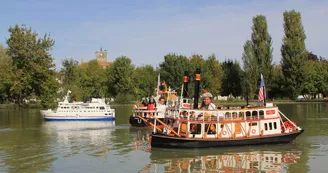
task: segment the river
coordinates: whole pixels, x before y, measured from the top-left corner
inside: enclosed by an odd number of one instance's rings
[[[131,128],[128,120],[131,113],[131,107],[116,107],[116,121],[46,122],[42,119],[38,109],[0,109],[0,172],[17,173],[57,172],[62,173],[89,173],[116,172],[120,173],[127,172],[253,172],[327,172],[328,168],[327,162],[328,158],[328,103],[313,103],[309,104],[278,104],[281,111],[306,131],[289,144],[254,146],[199,149],[165,149],[151,148],[148,139],[151,129]]]

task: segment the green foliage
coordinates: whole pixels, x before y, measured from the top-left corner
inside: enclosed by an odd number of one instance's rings
[[[12,69],[12,59],[6,54],[6,50],[1,44],[0,46],[0,103],[8,102],[8,100],[10,97],[10,88],[13,82],[12,79],[13,74]]]
[[[254,98],[255,94],[255,92],[259,86],[258,82],[258,78],[260,73],[259,71],[257,58],[255,56],[253,49],[253,43],[249,40],[247,40],[244,46],[244,50],[242,58],[243,62],[244,76],[242,83],[243,81],[243,89],[245,93],[248,93],[250,98]]]
[[[129,94],[133,95],[135,90],[135,85],[133,79],[135,67],[131,63],[131,59],[127,57],[123,56],[118,58],[113,62],[113,63],[107,70],[108,81],[109,91],[110,94],[115,97],[120,93]]]
[[[159,71],[161,75],[161,78],[166,81],[167,85],[171,87],[173,89],[177,91],[180,91],[183,83],[184,71],[186,71],[186,70],[190,72],[190,61],[187,57],[180,55],[173,54],[169,54],[164,57],[164,62],[160,63],[159,67]]]
[[[134,76],[135,92],[137,96],[137,98],[148,97],[154,94],[155,89],[157,86],[157,76],[156,72],[152,66],[151,65],[147,65],[145,66],[138,67],[135,69]]]
[[[27,28],[23,24],[20,28],[17,24],[15,27],[10,27],[8,31],[9,31],[10,35],[6,42],[8,46],[7,54],[12,58],[13,64],[14,75],[13,76],[13,84],[11,88],[11,91],[16,102],[22,103],[23,99],[35,94],[36,96],[49,97],[48,99],[52,102],[56,98],[49,98],[53,96],[52,92],[53,93],[57,91],[59,86],[56,80],[57,75],[54,68],[55,66],[49,52],[54,44],[54,40],[50,39],[50,35],[46,34],[41,38],[37,38],[38,34],[36,32],[32,32],[32,28]]]
[[[220,93],[222,83],[221,82],[223,74],[222,68],[220,63],[217,60],[215,55],[214,54],[210,56],[209,56],[207,60],[206,59],[205,69],[207,69],[209,77],[208,78],[208,85],[207,87],[210,92],[215,96],[219,95]]]
[[[328,75],[327,66],[327,64],[316,61],[307,61],[306,60],[304,69],[305,73],[304,77],[305,76],[302,89],[301,94],[305,95],[306,94],[311,94],[313,95],[317,93],[326,93],[328,87],[327,80],[326,80]]]
[[[79,78],[80,82],[80,86],[83,92],[82,95],[83,100],[88,100],[95,96],[97,98],[109,96],[107,93],[108,88],[106,84],[107,82],[106,74],[106,70],[99,66],[97,60],[90,60],[87,65],[80,68],[80,76]]]
[[[252,36],[252,39],[254,55],[257,60],[257,67],[259,72],[257,78],[259,82],[260,80],[260,74],[262,74],[265,80],[265,86],[267,91],[270,91],[271,87],[271,80],[267,80],[272,78],[272,50],[273,52],[272,43],[272,39],[269,33],[268,33],[266,17],[262,15],[259,15],[253,18]]]
[[[133,100],[135,100],[134,96],[130,94],[122,93],[120,93],[116,96],[115,103],[122,104],[127,104],[132,103]]]
[[[77,82],[78,76],[78,70],[79,66],[78,61],[74,60],[71,58],[69,59],[65,59],[62,61],[62,65],[61,72],[60,70],[63,80],[63,84],[66,85],[70,86],[71,84],[75,84]]]
[[[189,59],[190,64],[189,70],[191,75],[190,77],[190,81],[192,85],[189,86],[189,96],[194,96],[194,82],[195,82],[194,78],[196,74],[196,69],[199,68],[200,68],[200,73],[201,77],[200,84],[200,94],[202,94],[202,90],[205,89],[210,91],[208,92],[212,92],[209,87],[210,85],[210,78],[209,71],[206,67],[206,62],[201,55],[194,54],[196,55],[192,55]],[[180,81],[184,81],[182,77]],[[181,85],[182,85],[181,83],[180,87],[181,89]]]
[[[238,62],[234,62],[230,60],[228,60],[222,63],[222,69],[224,73],[222,80],[221,95],[226,96],[232,94],[232,96],[236,97],[241,95],[242,88],[241,83],[242,85],[242,79],[243,73],[241,68]]]
[[[243,87],[243,92],[248,92],[252,99],[254,95],[257,90],[258,90],[260,78],[260,74],[262,74],[265,80],[266,90],[270,92],[272,81],[272,50],[273,52],[272,43],[272,38],[268,32],[268,28],[267,24],[266,17],[262,15],[258,15],[253,18],[253,24],[252,29],[251,40],[247,40],[244,46],[244,52],[242,57],[243,63],[243,67],[245,72],[245,76],[242,82],[245,87]]]
[[[281,97],[285,96],[285,89],[283,88],[287,88],[284,86],[283,75],[281,65],[273,65],[272,82],[271,89],[268,93],[271,97],[275,99],[279,98],[283,98]]]
[[[289,94],[290,99],[295,99],[301,92],[303,87],[303,83],[305,78],[305,70],[304,72],[305,62],[308,54],[307,53],[305,43],[306,36],[305,35],[304,29],[302,25],[301,18],[301,14],[292,9],[291,11],[285,11],[283,15],[284,17],[284,34],[283,43],[281,49],[282,59],[281,61],[284,78],[287,91]],[[305,87],[309,90],[308,86]]]

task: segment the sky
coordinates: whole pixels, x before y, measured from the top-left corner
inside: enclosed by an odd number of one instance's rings
[[[164,56],[169,53],[181,54],[189,57],[194,54],[201,54],[205,58],[214,53],[220,62],[229,59],[241,61],[243,46],[247,40],[251,38],[252,18],[261,14],[266,16],[268,24],[268,29],[273,41],[273,63],[279,63],[281,59],[280,49],[283,36],[283,12],[294,9],[301,12],[303,24],[307,38],[305,42],[308,50],[320,56],[327,57],[328,23],[325,17],[328,17],[328,1],[320,0],[204,0],[183,0],[179,1],[173,0],[141,0],[135,1],[117,0],[9,0],[3,0],[0,7],[0,44],[6,45],[6,41],[9,37],[8,28],[17,24],[24,24],[31,28],[41,36],[48,32],[56,42],[51,53],[57,68],[60,69],[62,60],[66,58],[72,58],[80,62],[95,59],[95,52],[101,48],[108,50],[108,61],[113,61],[118,57],[123,55],[129,57],[134,65],[139,66],[150,64],[156,67],[164,60]]]

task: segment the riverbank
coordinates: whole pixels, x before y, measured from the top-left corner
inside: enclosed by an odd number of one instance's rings
[[[300,101],[286,100],[269,100],[266,102],[271,103],[281,104],[279,103],[287,104],[304,104],[319,103],[323,103],[328,102],[327,100],[304,100]],[[35,103],[31,104],[27,103],[28,104],[19,105],[12,103],[8,104],[0,104],[0,109],[4,109],[23,108],[43,108],[41,104],[39,103]],[[246,105],[246,101],[244,100],[234,100],[228,101],[220,100],[216,100],[213,102],[217,105]],[[131,108],[134,104],[129,103],[125,104],[122,104],[113,102],[109,104],[113,107],[122,107],[131,106]],[[249,104],[255,104],[259,103],[255,100],[251,100],[250,102],[249,100]],[[52,107],[52,108],[56,108],[56,107],[55,103]]]

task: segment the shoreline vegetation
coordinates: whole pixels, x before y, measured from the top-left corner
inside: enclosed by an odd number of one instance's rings
[[[285,104],[303,104],[322,103],[328,103],[328,100],[321,99],[307,100],[298,100],[296,101],[288,99],[279,99],[275,100],[269,100],[265,101],[268,103]],[[32,108],[30,109],[37,108],[43,108],[41,104],[42,103],[27,103],[22,105],[18,105],[14,103],[10,103],[8,104],[0,104],[0,109],[4,109],[21,108],[28,108],[26,109]],[[246,100],[233,100],[229,101],[221,100],[215,100],[214,103],[218,106],[222,105],[223,106],[229,106],[227,105],[236,106],[242,106],[246,105]],[[136,101],[132,101],[134,102],[122,104],[120,103],[111,102],[110,105],[114,107],[125,107],[132,106],[138,102]],[[250,105],[259,103],[255,100],[249,100],[249,103]],[[53,105],[49,107],[53,108],[56,108],[57,105],[53,104]]]
[[[133,104],[140,98],[146,98],[156,94],[157,82],[164,83],[173,91],[181,94],[181,87],[185,78],[189,83],[188,96],[194,96],[194,81],[201,79],[200,91],[206,90],[214,96],[228,97],[243,100],[227,101],[214,101],[218,104],[237,104],[246,103],[244,98],[248,98],[253,102],[257,102],[260,89],[260,82],[263,75],[263,89],[267,100],[272,100],[276,103],[300,103],[294,100],[301,98],[307,98],[302,103],[324,102],[323,100],[313,101],[317,99],[324,98],[328,95],[328,62],[325,58],[315,54],[306,48],[305,41],[306,37],[300,12],[293,10],[283,12],[283,26],[284,32],[281,47],[281,62],[273,63],[272,45],[273,41],[268,30],[269,26],[266,17],[260,14],[253,17],[250,37],[243,46],[243,53],[238,57],[228,57],[224,60],[218,61],[223,57],[218,57],[214,54],[206,55],[194,54],[188,57],[178,52],[171,52],[163,56],[157,67],[149,64],[138,66],[134,65],[132,59],[123,55],[117,58],[112,62],[107,62],[107,50],[96,51],[96,59],[86,62],[79,63],[75,58],[65,58],[62,62],[61,70],[57,70],[51,51],[56,41],[47,34],[41,36],[30,27],[23,25],[10,26],[8,30],[10,36],[6,41],[6,45],[0,45],[0,103],[8,103],[13,102],[17,105],[24,107],[42,107],[47,108],[56,106],[56,100],[63,97],[68,90],[72,91],[71,99],[85,102],[93,98],[109,98],[116,101],[112,104],[123,105],[129,103]],[[25,100],[39,100],[38,104],[25,104]],[[195,73],[196,69],[200,69],[200,75],[196,80]],[[165,91],[168,89],[162,85],[158,90]],[[162,81],[156,81],[159,74]]]

